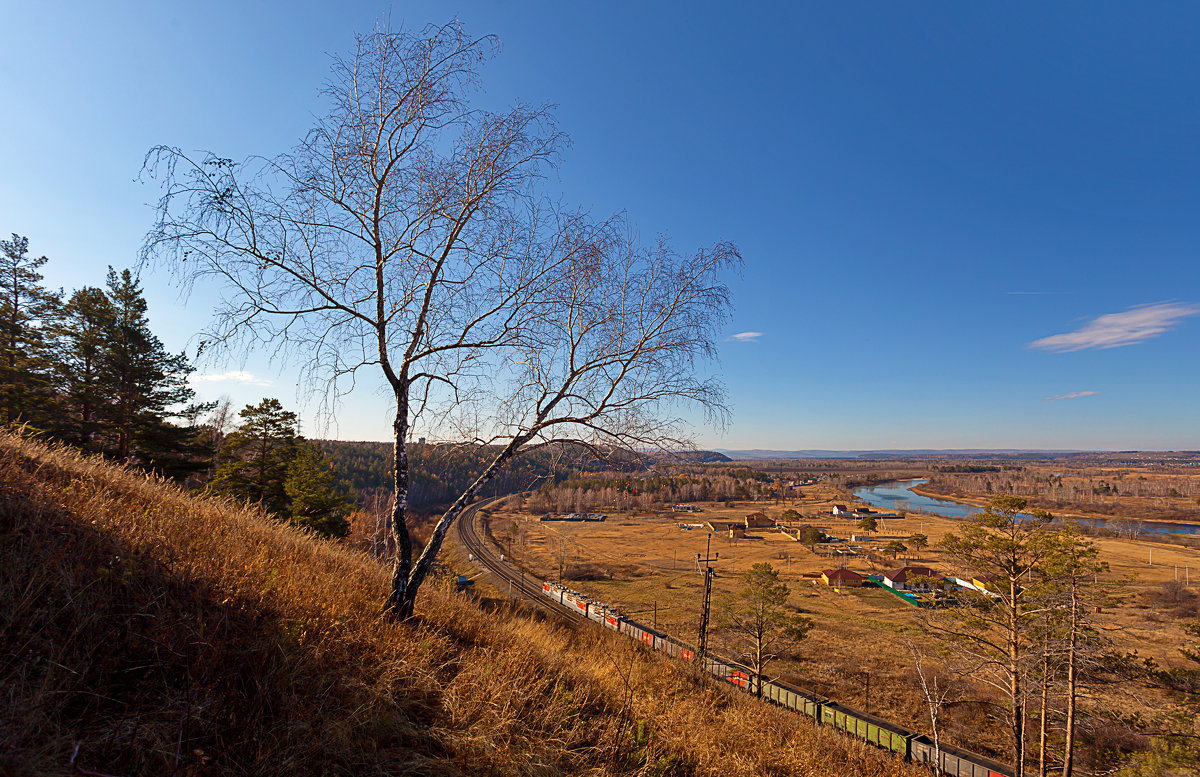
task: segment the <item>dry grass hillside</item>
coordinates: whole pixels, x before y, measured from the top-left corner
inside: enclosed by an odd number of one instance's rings
[[[172,485],[0,432],[0,775],[555,774],[902,775],[918,771],[830,731],[694,678],[682,667],[645,653],[621,637],[590,629],[574,631],[502,607],[490,610],[431,585],[412,624],[388,624],[377,615],[387,575],[363,555],[301,536],[245,508],[189,495]]]

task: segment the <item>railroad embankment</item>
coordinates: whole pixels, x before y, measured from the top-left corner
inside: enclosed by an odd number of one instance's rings
[[[627,640],[595,630],[569,630],[499,605],[484,607],[439,585],[428,585],[413,622],[395,625],[378,617],[387,574],[369,558],[337,545],[313,540],[242,506],[192,495],[172,485],[63,450],[0,432],[0,728],[0,773],[7,775],[448,774],[901,775],[919,772],[827,729],[696,679],[685,667],[648,655]]]

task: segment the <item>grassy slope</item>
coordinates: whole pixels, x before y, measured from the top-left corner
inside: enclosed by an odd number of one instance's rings
[[[431,584],[423,594],[416,623],[391,625],[377,616],[387,576],[369,560],[349,550],[310,540],[248,510],[193,496],[144,476],[0,432],[0,774],[206,775],[269,774],[696,774],[895,775],[919,772],[833,732],[692,678],[681,666],[644,653],[625,639],[590,629],[576,632],[506,610],[490,613]]]

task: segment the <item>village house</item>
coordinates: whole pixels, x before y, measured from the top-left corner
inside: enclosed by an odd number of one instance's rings
[[[888,571],[883,574],[883,584],[892,589],[898,591],[912,590],[919,591],[928,591],[935,587],[945,587],[945,577],[928,567],[918,566],[906,566],[895,570]],[[928,578],[934,582],[915,582],[913,578]]]
[[[831,510],[832,514],[836,516],[843,515],[847,515],[851,513],[847,506],[843,504],[835,504]]]
[[[852,570],[844,569],[832,569],[822,571],[821,580],[825,585],[836,588],[851,587],[862,587],[865,577],[859,573]]]
[[[743,522],[743,527],[748,530],[767,528],[775,528],[776,522],[768,517],[765,513],[757,512],[746,516]]]

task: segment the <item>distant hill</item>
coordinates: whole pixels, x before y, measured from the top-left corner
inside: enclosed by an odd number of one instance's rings
[[[713,463],[722,463],[731,462],[733,459],[721,452],[713,450],[706,450],[702,451],[683,452],[675,455],[681,460],[685,462],[702,464]]]

